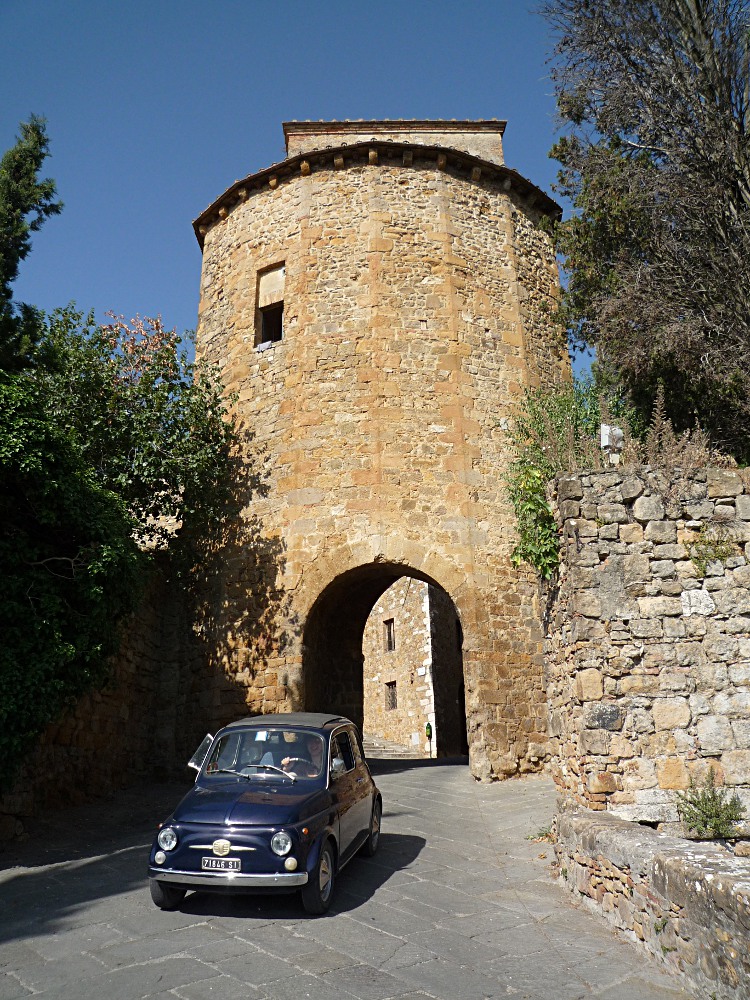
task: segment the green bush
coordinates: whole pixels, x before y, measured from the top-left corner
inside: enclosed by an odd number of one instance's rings
[[[744,819],[744,809],[736,792],[730,797],[726,789],[715,787],[715,770],[711,766],[701,787],[696,787],[692,777],[687,792],[677,794],[677,808],[679,817],[689,830],[695,831],[699,838],[710,839],[726,839],[737,835],[736,824]]]
[[[551,579],[559,564],[559,540],[557,527],[546,497],[546,486],[556,475],[580,468],[602,465],[602,456],[598,444],[599,425],[601,421],[598,392],[592,381],[583,381],[569,384],[555,390],[527,390],[512,419],[508,431],[513,458],[505,478],[507,491],[515,514],[518,540],[511,555],[512,564],[517,567],[524,561],[534,567],[543,579]]]

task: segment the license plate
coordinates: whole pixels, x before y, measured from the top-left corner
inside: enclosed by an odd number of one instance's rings
[[[201,862],[202,870],[231,871],[241,871],[241,865],[240,859],[230,858],[202,857]]]

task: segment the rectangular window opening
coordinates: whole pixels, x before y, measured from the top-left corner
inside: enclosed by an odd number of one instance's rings
[[[284,297],[285,285],[285,264],[281,263],[258,274],[255,346],[280,342],[283,336]]]
[[[275,343],[282,340],[283,330],[283,302],[272,305],[260,310],[261,323],[260,338],[260,343]]]
[[[396,681],[386,682],[385,687],[385,707],[386,711],[396,710],[397,706],[397,694]]]
[[[385,651],[390,652],[395,651],[396,646],[395,635],[395,626],[394,619],[389,619],[383,621],[384,629],[384,645]]]

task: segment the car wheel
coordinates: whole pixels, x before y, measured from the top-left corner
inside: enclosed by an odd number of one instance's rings
[[[376,799],[373,806],[369,831],[367,839],[362,848],[362,854],[368,857],[372,857],[376,854],[379,844],[381,827],[382,807],[380,801]]]
[[[332,898],[335,878],[335,860],[333,848],[330,841],[326,841],[321,850],[317,865],[311,874],[308,882],[302,889],[302,900],[305,911],[311,914],[322,914],[328,910]]]
[[[171,910],[177,908],[183,900],[187,890],[160,882],[153,878],[149,880],[150,891],[152,899],[156,906],[164,910]]]

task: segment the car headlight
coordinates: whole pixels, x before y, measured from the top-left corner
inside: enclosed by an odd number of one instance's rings
[[[271,847],[274,853],[280,856],[284,856],[288,854],[292,847],[292,840],[289,834],[284,831],[279,831],[272,836],[271,843]]]
[[[171,851],[177,846],[177,836],[175,831],[170,827],[165,827],[159,831],[157,838],[157,842],[162,849],[166,851]]]

